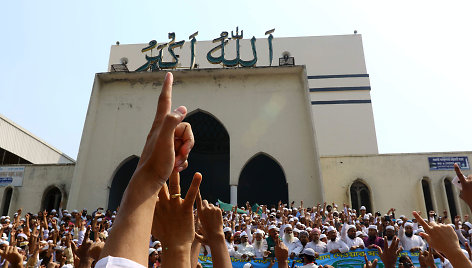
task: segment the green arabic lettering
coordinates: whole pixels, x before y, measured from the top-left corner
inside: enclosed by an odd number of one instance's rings
[[[213,40],[213,43],[220,42],[221,42],[220,45],[217,46],[210,50],[207,54],[207,59],[210,63],[214,64],[218,64],[223,62],[224,58],[224,46],[227,44],[228,40],[226,40],[228,37],[228,32],[222,32],[220,35],[220,37]],[[213,57],[212,54],[213,53],[218,50],[221,50],[221,55],[218,57]]]
[[[274,38],[272,34],[275,30],[275,28],[270,30],[269,30],[265,32],[265,35],[268,35],[269,33],[268,40],[269,52],[269,56],[270,66],[272,65],[273,57],[273,51],[272,42],[273,38]]]
[[[168,43],[168,51],[172,57],[173,59],[172,61],[168,62],[166,62],[162,61],[162,49],[164,48],[163,46],[159,52],[159,66],[161,69],[176,68],[178,63],[178,55],[175,54],[173,50],[178,47],[181,48],[185,42],[184,40],[177,42],[175,42],[175,33],[173,32],[168,34],[168,38],[172,40]]]
[[[189,36],[189,38],[191,41],[191,56],[190,69],[193,69],[195,66],[195,48],[196,38],[194,38],[198,35],[198,31],[193,34]]]

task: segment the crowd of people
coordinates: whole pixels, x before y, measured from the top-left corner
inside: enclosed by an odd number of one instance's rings
[[[35,213],[24,213],[21,209],[11,218],[5,215],[1,217],[0,242],[1,266],[6,267],[161,267],[166,268],[199,267],[198,255],[211,256],[213,267],[232,268],[231,257],[246,260],[259,258],[271,260],[267,267],[275,266],[288,268],[290,259],[301,258],[305,267],[317,267],[316,258],[323,253],[342,253],[362,249],[376,249],[380,260],[369,261],[365,257],[365,267],[374,268],[381,259],[384,267],[395,267],[397,263],[404,267],[413,265],[407,256],[397,257],[401,250],[419,252],[420,267],[436,267],[435,258],[445,267],[472,267],[470,246],[472,224],[465,218],[457,217],[451,221],[447,217],[439,219],[433,211],[424,216],[414,211],[411,215],[396,215],[393,208],[385,213],[366,211],[364,206],[357,211],[345,204],[339,207],[335,204],[319,204],[307,207],[303,204],[279,204],[273,207],[261,206],[253,210],[248,202],[245,207],[224,212],[219,207],[202,199],[198,188],[203,178],[197,172],[184,199],[181,195],[179,173],[189,165],[187,159],[195,141],[190,125],[182,121],[188,111],[182,105],[171,112],[172,74],[168,73],[165,78],[162,91],[159,97],[157,111],[136,170],[124,194],[118,211],[105,211],[100,208],[90,213],[86,210],[70,212],[62,209]],[[456,173],[462,186],[460,197],[472,208],[472,176],[466,178],[455,164]],[[248,262],[244,268],[252,266]]]

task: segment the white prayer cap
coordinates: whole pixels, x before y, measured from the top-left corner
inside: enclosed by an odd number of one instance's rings
[[[302,252],[303,255],[315,256],[315,251],[311,248],[305,248]]]
[[[294,233],[298,233],[301,231],[297,228],[294,228],[293,231]]]
[[[78,210],[75,209],[71,212],[75,213],[78,213]]]
[[[399,219],[400,218],[405,218],[405,216],[404,215],[400,215]]]
[[[102,222],[102,219],[100,218],[96,221],[98,222]]]
[[[298,217],[294,217],[294,220],[298,221],[299,220]]]
[[[294,220],[294,218],[292,218],[288,221],[291,222],[295,221]]]
[[[21,233],[16,236],[21,237],[22,237],[27,240],[28,238],[26,234],[22,233]]]
[[[53,210],[52,208],[51,213],[56,213],[57,212],[54,208]]]
[[[413,223],[411,222],[407,222],[404,224],[406,228],[406,226],[408,226],[413,227]]]
[[[326,238],[327,238],[326,234],[321,234],[320,236],[320,240]]]
[[[353,225],[348,225],[347,228],[347,230],[349,230],[353,228],[355,229],[357,228]]]
[[[377,232],[377,226],[375,225],[369,225],[368,229],[375,229]]]
[[[162,247],[160,247],[156,249],[157,252],[161,252],[162,251]]]
[[[244,264],[243,268],[252,268],[253,267],[251,263],[248,263]]]
[[[472,234],[472,229],[471,229],[468,231],[469,235]]]
[[[5,245],[9,246],[9,242],[4,240],[1,240],[0,243],[0,245]]]
[[[229,227],[225,227],[223,230],[224,233],[228,232],[232,232],[232,229]]]
[[[365,206],[361,206],[359,210],[366,210],[366,207]]]
[[[466,226],[470,228],[468,229],[472,229],[472,224],[469,222],[464,222],[463,225],[467,225]]]
[[[361,236],[359,235],[363,235],[363,232],[361,231],[357,231],[356,233],[356,237]]]
[[[310,227],[306,228],[307,233],[308,232],[311,232],[313,229]]]
[[[255,233],[256,234],[260,234],[264,235],[264,231],[260,229],[257,229]]]
[[[10,219],[7,218],[5,221],[8,223],[9,221],[10,223]]]
[[[295,206],[293,209],[293,211],[297,211],[298,210]]]
[[[158,243],[159,243],[161,242],[157,240],[155,241],[150,245],[154,248]]]
[[[388,225],[386,228],[386,230],[395,230],[395,229],[392,225]]]
[[[148,254],[149,253],[148,255],[150,255],[155,252],[157,252],[157,250],[153,248],[149,248]]]
[[[275,230],[279,229],[274,225],[270,225],[268,230],[277,229]]]
[[[244,236],[248,236],[246,232],[244,231],[240,233],[240,237]]]
[[[423,228],[421,226],[420,228],[416,230],[415,234],[418,234],[422,232],[425,232]]]
[[[397,221],[398,225],[400,225],[404,222],[401,220],[399,220]]]
[[[336,231],[336,230],[333,226],[329,226],[327,230],[327,232]]]

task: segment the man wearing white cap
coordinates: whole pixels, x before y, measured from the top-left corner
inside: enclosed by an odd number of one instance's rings
[[[386,226],[386,229],[385,234],[387,238],[387,241],[389,248],[390,246],[393,241],[393,239],[395,235],[395,227],[391,225],[387,225],[389,226]]]
[[[296,267],[305,268],[315,268],[319,266],[315,264],[316,254],[314,250],[310,248],[305,248],[300,255],[303,259],[303,266],[298,266]]]
[[[365,206],[361,206],[359,210],[360,214],[358,218],[358,220],[362,221],[362,219],[363,221],[366,214],[366,208]]]
[[[384,239],[378,236],[377,225],[369,225],[368,230],[368,236],[363,239],[365,247],[369,248],[370,249],[374,249],[376,245],[383,249],[384,247]]]
[[[354,225],[350,225],[346,223],[344,223],[341,230],[341,238],[346,244],[349,248],[351,250],[355,250],[359,248],[363,249],[364,247],[364,243],[362,239],[356,236],[356,228]]]
[[[327,247],[327,251],[332,254],[337,253],[345,253],[349,251],[349,247],[342,240],[337,237],[337,233],[336,229],[333,226],[329,226],[327,230],[328,235],[327,236],[328,240]]]
[[[265,239],[263,238],[264,234],[264,233],[262,230],[258,229],[254,234],[254,238],[253,245],[255,252],[255,257],[258,258],[262,258],[264,255],[264,253],[267,249],[267,243]]]
[[[232,239],[232,229],[229,227],[225,227],[223,230],[225,238],[225,242],[230,256],[234,256],[235,251],[234,249],[234,245]]]
[[[269,257],[275,257],[275,243],[276,239],[279,239],[278,234],[278,229],[275,225],[271,225],[268,232],[269,236],[266,238],[268,249],[266,250],[270,251]]]
[[[299,239],[295,237],[294,236],[291,225],[287,225],[284,229],[284,233],[282,241],[287,247],[289,256],[292,254],[293,250],[297,247]]]
[[[241,259],[246,259],[253,258],[255,255],[255,251],[253,246],[249,244],[248,240],[248,236],[246,232],[244,231],[240,234],[241,240],[241,242],[238,247],[234,254],[235,257]]]
[[[405,225],[400,227],[399,232],[399,238],[402,244],[403,249],[409,251],[415,252],[419,251],[423,251],[427,248],[423,240],[420,236],[413,234],[413,223],[409,222],[405,222],[404,224]]]

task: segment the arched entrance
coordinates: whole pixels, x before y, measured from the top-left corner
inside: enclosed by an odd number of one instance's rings
[[[444,184],[446,195],[448,205],[450,214],[450,219],[455,219],[457,212],[456,204],[454,198],[454,194],[451,181],[449,178],[445,178],[444,180]]]
[[[190,153],[188,160],[189,164],[188,168],[181,173],[181,191],[183,195],[187,192],[195,172],[200,172],[204,176],[200,188],[202,198],[214,203],[219,199],[224,202],[229,202],[229,195],[230,191],[229,180],[229,135],[225,128],[215,117],[204,111],[198,110],[186,117],[184,121],[190,123],[194,135],[195,141],[194,147]]]
[[[55,186],[50,186],[52,187],[47,188],[43,196],[42,205],[42,210],[45,210],[50,211],[54,209],[58,210],[62,200],[62,193],[59,188]]]
[[[3,216],[7,216],[9,211],[11,201],[12,197],[12,193],[13,191],[12,187],[7,187],[4,192],[3,200],[2,215]]]
[[[366,208],[367,213],[373,213],[371,203],[370,191],[368,187],[362,181],[358,180],[351,185],[350,190],[352,208],[359,212],[359,210],[361,206],[365,206]]]
[[[120,205],[122,197],[127,186],[136,168],[139,161],[139,157],[133,156],[123,161],[116,171],[114,176],[112,182],[109,194],[108,205],[108,209],[115,210]]]
[[[253,157],[246,164],[242,170],[239,178],[237,194],[238,205],[243,205],[248,201],[252,204],[256,203],[270,206],[271,205],[276,205],[280,199],[283,203],[288,203],[288,188],[284,172],[279,164],[274,159],[263,153],[259,153]]]

